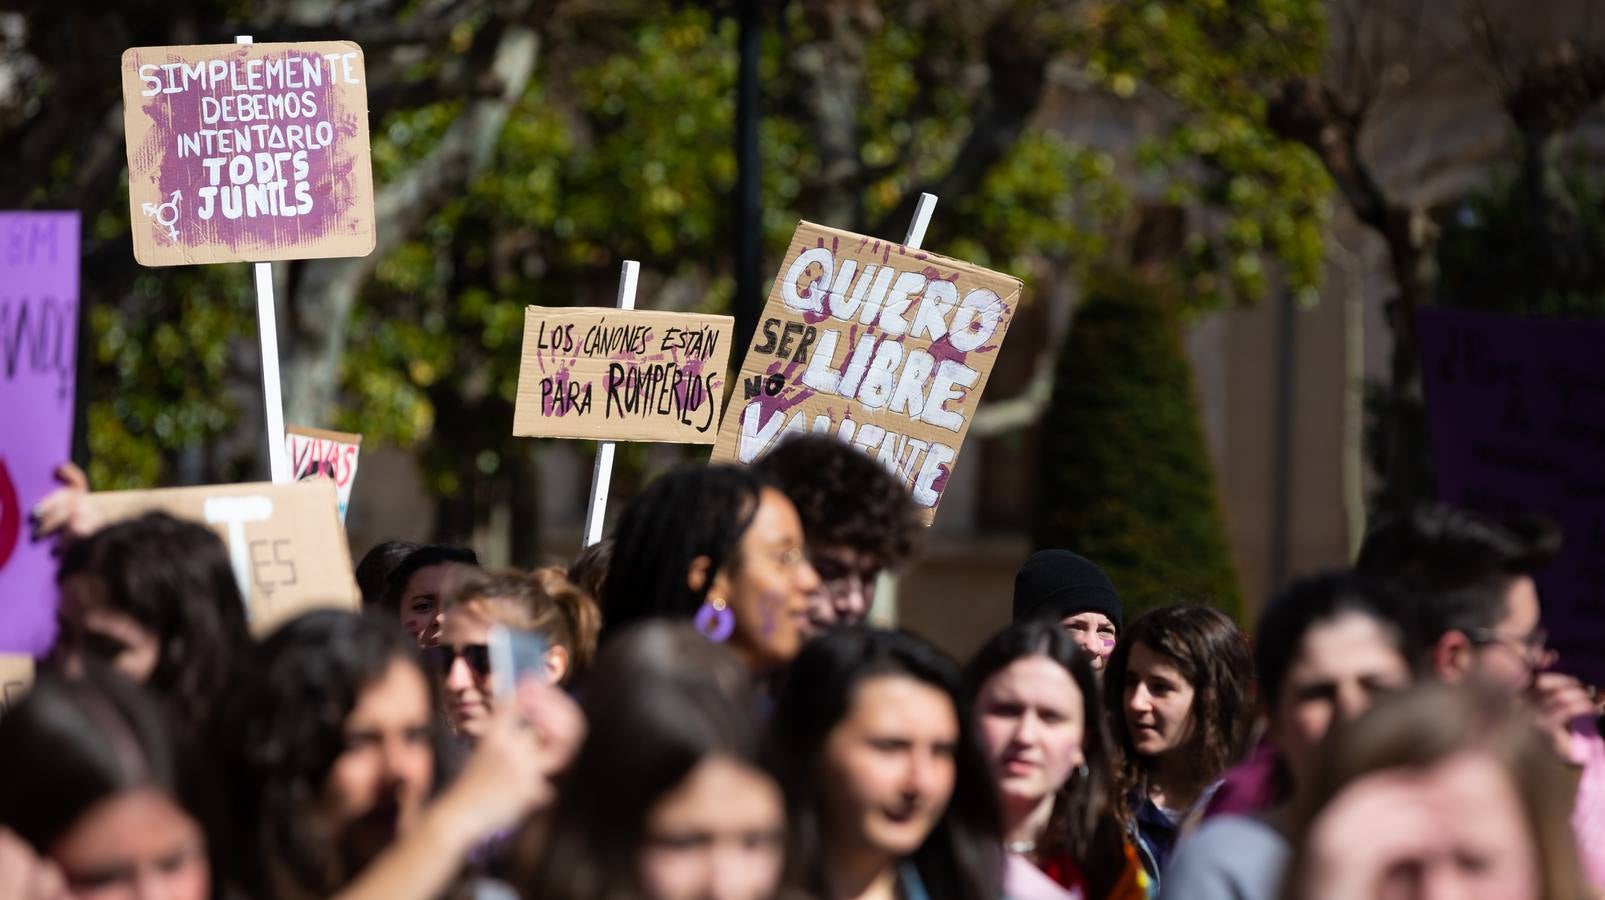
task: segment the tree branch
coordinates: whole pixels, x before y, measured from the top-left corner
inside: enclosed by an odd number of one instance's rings
[[[989,78],[971,117],[971,127],[951,166],[940,178],[912,186],[889,212],[871,227],[868,233],[889,237],[903,234],[913,215],[920,194],[926,192],[953,199],[973,193],[991,168],[1016,144],[1041,102],[1051,54],[1029,15],[1017,9],[998,17],[983,35]]]
[[[434,149],[422,160],[375,194],[376,249],[368,257],[311,261],[302,266],[292,299],[297,307],[296,323],[284,365],[286,415],[288,422],[323,423],[338,387],[339,364],[346,344],[346,326],[362,286],[382,258],[412,234],[448,194],[461,190],[489,164],[506,120],[533,75],[540,39],[534,27],[505,24],[497,40],[490,68],[502,86],[499,95],[473,101],[445,133]]]
[[[1533,61],[1522,67],[1504,99],[1506,109],[1520,131],[1527,134],[1551,135],[1569,130],[1605,96],[1605,57],[1592,50],[1582,50],[1568,39],[1540,53]]]

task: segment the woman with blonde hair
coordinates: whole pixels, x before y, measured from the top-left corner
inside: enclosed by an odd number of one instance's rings
[[[1485,685],[1449,686],[1430,683],[1384,699],[1351,724],[1334,729],[1297,807],[1292,875],[1283,884],[1283,897],[1352,900],[1449,896],[1506,900],[1572,900],[1594,896],[1582,871],[1569,823],[1571,776],[1531,719],[1503,692]]]
[[[491,626],[540,633],[548,645],[544,662],[546,681],[567,687],[587,669],[594,654],[601,615],[594,600],[567,580],[562,569],[553,567],[527,571],[512,569],[487,570],[459,567],[449,577],[440,644],[424,651],[442,678],[447,714],[455,732],[472,740],[483,730],[493,709],[488,643]]]

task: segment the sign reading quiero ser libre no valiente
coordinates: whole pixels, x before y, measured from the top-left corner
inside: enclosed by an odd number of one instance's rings
[[[361,49],[351,41],[287,44],[236,44],[132,48],[122,55],[122,73],[133,241],[136,260],[148,266],[364,256],[374,248],[375,234],[365,71]]]
[[[732,408],[722,424],[713,460],[751,463],[792,432],[830,433],[864,450],[896,474],[910,489],[928,523],[934,515],[1021,295],[1020,280],[952,258],[802,221],[795,232],[741,370]]]

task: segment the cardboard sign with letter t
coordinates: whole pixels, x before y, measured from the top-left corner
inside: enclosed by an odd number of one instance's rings
[[[156,510],[209,525],[223,540],[244,599],[253,633],[262,636],[301,612],[320,607],[357,608],[358,599],[345,535],[338,518],[335,482],[319,479],[282,485],[259,483],[96,493],[89,498],[96,511],[108,521],[123,520]]]
[[[1022,293],[1020,280],[952,258],[802,221],[795,232],[741,370],[736,396],[722,424],[712,460],[750,463],[777,444],[787,433],[831,433],[876,458],[909,487],[928,524],[935,512]]]

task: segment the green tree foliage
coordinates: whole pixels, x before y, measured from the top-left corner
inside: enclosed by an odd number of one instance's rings
[[[1326,39],[1324,4],[1295,0],[1202,1],[1185,3],[1108,0],[1092,5],[1085,34],[1088,76],[1118,96],[1142,97],[1150,93],[1173,105],[1172,125],[1141,149],[1145,172],[1170,202],[1197,207],[1213,216],[1212,226],[1191,232],[1182,265],[1187,307],[1194,311],[1259,300],[1266,291],[1267,261],[1280,263],[1286,285],[1312,303],[1321,281],[1325,224],[1329,217],[1331,184],[1318,159],[1304,147],[1275,133],[1268,124],[1266,97],[1287,80],[1319,72]]]
[[[432,487],[447,498],[496,480],[509,459],[527,454],[530,442],[508,438],[524,305],[610,304],[621,259],[640,259],[646,276],[638,303],[649,308],[664,302],[651,291],[690,286],[692,310],[728,312],[732,295],[728,196],[734,184],[735,22],[689,6],[639,26],[557,78],[554,65],[520,105],[501,140],[496,167],[433,217],[425,231],[381,264],[355,324],[345,374],[346,402],[338,424],[356,429],[402,444],[425,443]],[[948,199],[927,243],[985,264],[1024,268],[1040,256],[1081,257],[1101,253],[1126,202],[1106,153],[1073,146],[1043,129],[1032,129],[987,174],[985,191]],[[965,125],[962,82],[914,85],[914,61],[938,39],[890,19],[865,59],[867,101],[857,115],[867,172],[860,221],[839,224],[858,228],[883,215],[912,187],[950,164]],[[765,244],[772,257],[781,253],[798,219],[811,214],[820,165],[800,96],[810,83],[785,67],[787,46],[809,39],[807,23],[794,13],[785,33],[771,32],[764,46],[765,115],[761,123]],[[425,146],[450,117],[412,112],[383,127],[375,157],[380,179],[419,152],[393,146],[398,137]],[[443,428],[444,409],[473,411]]]
[[[1034,535],[1037,547],[1063,547],[1088,556],[1107,571],[1130,613],[1178,601],[1204,601],[1240,619],[1241,594],[1225,537],[1223,516],[1200,423],[1193,374],[1180,342],[1178,304],[1163,287],[1132,275],[1106,272],[1094,276],[1058,366],[1050,406],[1044,420],[1040,480],[1043,498]]]
[[[1552,184],[1537,197],[1515,173],[1501,172],[1483,189],[1473,192],[1444,213],[1442,234],[1437,249],[1437,301],[1443,305],[1491,311],[1582,318],[1605,318],[1605,180],[1571,169],[1553,171]]]
[[[464,487],[457,462],[473,454],[489,476],[519,447],[505,436],[516,379],[516,348],[523,304],[609,303],[620,259],[640,258],[653,287],[675,280],[696,286],[696,309],[727,312],[732,293],[727,196],[734,182],[735,23],[692,4],[609,36],[571,68],[556,54],[504,133],[495,169],[435,217],[424,235],[382,264],[361,315],[385,326],[357,329],[347,376],[349,423],[395,422],[388,440],[430,440],[437,489],[447,495]],[[1320,35],[1309,1],[1264,0],[1243,13],[1152,12],[1163,4],[1111,7],[1073,29],[1046,15],[1030,27],[1069,63],[1083,57],[1114,95],[1133,76],[1176,105],[1175,128],[1144,152],[1145,176],[1171,197],[1224,210],[1219,240],[1200,241],[1186,259],[1193,308],[1258,298],[1265,256],[1281,260],[1298,289],[1315,285],[1326,179],[1304,149],[1269,138],[1249,85],[1313,64]],[[966,66],[981,65],[985,44],[961,15],[916,17],[898,4],[884,4],[862,54],[862,100],[851,123],[858,139],[857,219],[833,224],[868,230],[912,191],[956,167],[973,111]],[[946,196],[926,243],[954,255],[1021,273],[1036,270],[1043,259],[1069,261],[1073,270],[1116,249],[1132,197],[1109,150],[1072,143],[1042,123],[1031,123],[968,195]],[[816,130],[807,95],[819,87],[789,54],[829,35],[795,3],[767,34],[762,62],[764,239],[771,256],[779,253],[798,219],[813,215],[826,181]],[[451,431],[435,427],[432,410],[448,399],[480,413]],[[1231,56],[1253,41],[1275,48],[1248,53],[1248,66],[1232,71]],[[399,132],[427,146],[428,124]],[[400,417],[389,412],[399,398],[417,411]],[[1137,47],[1163,37],[1164,54]],[[1217,83],[1233,87],[1229,95],[1203,89]],[[1024,2],[1025,13],[1052,5]]]
[[[1196,205],[1206,224],[1182,260],[1189,309],[1258,298],[1264,266],[1283,265],[1296,288],[1314,285],[1324,182],[1297,150],[1268,137],[1253,86],[1302,72],[1317,59],[1319,0],[1253,0],[1243,3],[891,0],[879,3],[769,4],[761,62],[763,239],[773,259],[800,217],[818,218],[844,195],[852,212],[829,224],[897,236],[902,205],[921,188],[948,184],[926,246],[1025,276],[1073,277],[1087,261],[1122,256],[1133,207],[1156,200]],[[727,312],[734,289],[730,244],[737,29],[724,4],[640,2],[544,4],[540,61],[483,174],[436,208],[410,238],[379,261],[350,320],[324,324],[345,334],[338,400],[322,424],[364,432],[367,444],[418,448],[435,492],[454,501],[509,493],[508,473],[526,464],[538,443],[508,436],[524,305],[611,304],[621,259],[642,260],[642,306]],[[139,271],[128,258],[127,198],[116,185],[117,133],[62,141],[12,201],[25,206],[75,205],[94,212],[86,297],[94,309],[88,438],[97,486],[124,487],[249,475],[261,452],[248,266]],[[168,22],[112,11],[88,37],[72,17],[30,17],[38,48],[93,37],[82,53],[110,59],[126,45],[180,43],[201,35],[254,31],[259,41],[340,33],[368,44],[375,179],[380,188],[400,182],[427,157],[478,93],[494,90],[480,51],[505,24],[493,6],[374,2],[338,25],[277,1],[175,0]],[[1122,147],[1072,141],[1057,129],[1065,114],[1040,106],[1052,85],[1089,86],[1163,124],[1133,171]],[[116,82],[58,53],[40,51],[39,110],[74,108],[74,121],[95,122],[116,106]],[[833,75],[855,91],[845,120],[831,120],[815,101]],[[26,164],[33,139],[68,133],[42,118],[35,134],[8,144]],[[849,149],[848,166],[822,149],[827,130]],[[446,18],[420,43],[407,32],[428,16]],[[407,40],[405,56],[385,43]]]

